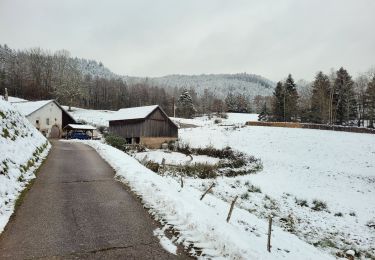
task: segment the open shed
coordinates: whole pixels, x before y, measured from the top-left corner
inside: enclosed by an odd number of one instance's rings
[[[94,130],[96,130],[96,127],[90,125],[76,124],[69,124],[65,126],[63,130],[66,132],[66,136],[69,136],[71,132],[77,131],[81,131],[85,133],[90,132],[91,134],[91,138],[93,139],[94,134]]]

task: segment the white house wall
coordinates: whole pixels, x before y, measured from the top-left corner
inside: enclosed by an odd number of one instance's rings
[[[53,102],[51,102],[46,105],[38,110],[27,116],[27,119],[40,131],[48,137],[50,136],[52,126],[56,125],[59,129],[61,134],[62,132],[62,110]],[[49,124],[47,124],[47,119],[49,119]],[[38,120],[39,124],[37,122]]]

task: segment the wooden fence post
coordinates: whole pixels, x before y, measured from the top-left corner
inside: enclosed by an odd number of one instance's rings
[[[272,215],[269,216],[268,231],[268,235],[267,248],[268,252],[271,252],[271,239],[272,223]]]
[[[183,188],[184,185],[182,175],[180,177],[181,188]]]
[[[212,183],[211,185],[204,193],[201,197],[200,200],[202,200],[207,193],[215,186],[215,183]]]
[[[238,197],[237,195],[232,202],[230,208],[230,210],[227,217],[226,221],[229,222],[229,221],[231,217],[234,206],[236,201]]]

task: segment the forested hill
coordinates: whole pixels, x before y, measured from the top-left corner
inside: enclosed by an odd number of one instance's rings
[[[235,97],[248,112],[256,95],[260,101],[261,96],[271,96],[274,88],[274,83],[269,80],[257,75],[243,73],[239,74],[179,75],[172,75],[161,77],[137,77],[117,75],[100,62],[70,56],[69,52],[64,50],[53,52],[39,48],[33,48],[25,50],[15,50],[0,44],[0,93],[7,87],[10,95],[30,100],[36,100],[56,98],[63,104],[98,109],[115,109],[126,107],[156,104],[162,105],[168,113],[171,109],[173,100],[177,100],[184,88],[188,90],[199,113],[225,110],[225,99],[229,93]]]
[[[271,81],[261,76],[255,75],[253,74],[241,73],[239,74],[213,74],[191,75],[170,75],[161,77],[147,78],[150,84],[167,88],[192,88],[200,95],[202,95],[206,89],[216,94],[217,98],[225,98],[229,92],[236,94],[240,94],[245,95],[251,98],[255,97],[257,95],[267,96],[272,94],[275,84]],[[145,78],[126,77],[127,82],[141,82]]]
[[[232,74],[213,74],[191,75],[169,75],[161,77],[143,77],[121,76],[114,73],[107,68],[100,62],[99,63],[93,60],[80,59],[76,58],[75,60],[83,74],[89,75],[93,77],[97,76],[108,79],[116,79],[121,78],[129,85],[148,83],[148,85],[162,87],[168,92],[175,88],[181,88],[194,89],[198,95],[203,95],[206,88],[211,92],[216,94],[216,97],[224,99],[228,93],[247,95],[251,99],[258,95],[265,96],[272,95],[275,85],[275,83],[261,76],[257,75],[244,73]]]

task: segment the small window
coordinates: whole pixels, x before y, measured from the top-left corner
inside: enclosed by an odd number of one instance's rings
[[[47,118],[46,121],[46,125],[49,125],[50,123],[49,118]]]

